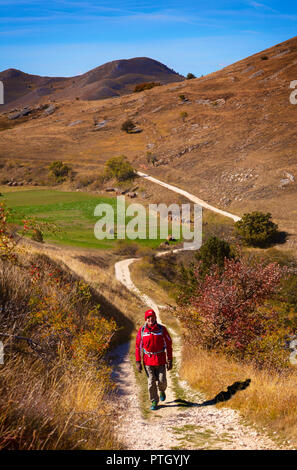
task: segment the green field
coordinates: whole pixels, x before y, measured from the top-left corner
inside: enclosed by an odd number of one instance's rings
[[[94,210],[96,205],[104,203],[110,204],[114,210],[116,224],[116,217],[117,201],[115,197],[103,197],[95,196],[80,192],[72,192],[58,191],[50,189],[14,189],[0,188],[3,196],[0,201],[5,202],[8,208],[12,209],[12,215],[9,221],[23,227],[22,219],[29,217],[33,217],[40,221],[55,223],[62,232],[55,234],[45,234],[44,238],[46,241],[73,246],[78,246],[86,248],[91,248],[106,249],[114,247],[116,240],[97,240],[94,235],[94,225],[99,220],[99,216],[94,216]],[[159,238],[156,240],[134,240],[141,245],[153,248],[158,247],[162,240]],[[126,223],[132,218],[126,218]]]

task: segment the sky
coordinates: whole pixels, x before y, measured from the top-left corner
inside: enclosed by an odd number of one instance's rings
[[[190,72],[198,76],[207,74],[297,35],[297,2],[289,1],[254,1],[244,0],[240,1],[144,0],[97,0],[81,1],[55,0],[51,1],[29,0],[0,0],[0,71],[10,68],[16,68],[28,73],[47,76],[72,76],[82,74],[93,68],[113,60],[137,57],[150,57],[163,63],[179,73],[185,75]]]

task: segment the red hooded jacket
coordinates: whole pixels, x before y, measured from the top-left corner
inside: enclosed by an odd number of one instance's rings
[[[143,338],[141,338],[142,326],[138,331],[136,339],[135,357],[137,362],[141,360],[141,349],[143,352],[143,361],[144,365],[153,366],[165,365],[167,361],[166,358],[166,351],[167,353],[167,359],[172,361],[172,340],[165,326],[159,327],[162,326],[156,323],[150,328],[146,323],[143,333]],[[149,354],[151,353],[158,353],[156,354]]]

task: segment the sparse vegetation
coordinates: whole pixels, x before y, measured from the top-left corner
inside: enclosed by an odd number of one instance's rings
[[[127,133],[131,132],[135,127],[135,125],[132,120],[128,119],[129,120],[124,121],[121,127],[121,130],[126,132]]]
[[[278,231],[278,226],[271,219],[271,213],[265,213],[258,211],[253,212],[244,214],[242,218],[235,223],[235,229],[237,232],[248,245],[262,247],[266,246],[274,240]]]
[[[0,449],[88,449],[92,448],[105,449],[120,447],[113,434],[113,423],[111,417],[113,410],[109,395],[111,391],[108,368],[102,358],[116,329],[113,319],[102,315],[93,293],[87,284],[73,277],[44,256],[25,255],[15,251],[12,237],[7,244],[9,230],[5,210],[2,210],[0,222],[1,226],[0,237],[1,256],[0,263],[0,313],[1,321],[0,336],[4,344],[4,365],[1,365],[0,396]],[[87,420],[88,426],[83,425]]]
[[[142,91],[151,89],[157,86],[161,86],[161,83],[159,82],[144,82],[146,83],[142,83],[135,86],[134,91],[135,92],[140,92]]]
[[[105,174],[107,178],[115,178],[119,182],[121,182],[134,179],[136,175],[135,171],[129,161],[128,161],[126,156],[122,155],[121,156],[112,158],[106,162],[105,167]]]

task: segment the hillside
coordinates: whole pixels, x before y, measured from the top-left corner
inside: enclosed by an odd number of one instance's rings
[[[162,83],[167,83],[180,81],[184,78],[159,62],[149,58],[135,58],[126,60],[118,60],[110,62],[93,69],[82,75],[67,78],[59,77],[45,77],[28,74],[16,69],[10,69],[0,72],[0,80],[3,81],[5,90],[5,105],[2,109],[12,109],[12,107],[30,105],[43,101],[44,99],[57,100],[73,99],[94,100],[118,96],[132,92],[136,84],[146,82],[156,81]]]
[[[204,77],[166,85],[135,94],[97,101],[79,101],[72,98],[56,103],[52,115],[45,115],[43,110],[37,109],[27,116],[12,120],[5,114],[1,115],[0,154],[2,159],[13,159],[31,167],[44,167],[51,161],[59,159],[72,163],[73,168],[81,174],[100,173],[105,161],[113,156],[123,154],[127,156],[136,168],[187,190],[214,205],[240,215],[249,210],[261,210],[270,211],[282,230],[286,230],[289,234],[285,247],[297,251],[297,236],[296,203],[297,196],[296,115],[297,107],[290,103],[290,81],[297,79],[297,38],[295,37]],[[127,134],[121,131],[121,125],[128,117],[144,130],[138,134]],[[155,166],[147,164],[147,151],[154,153],[158,160]]]

